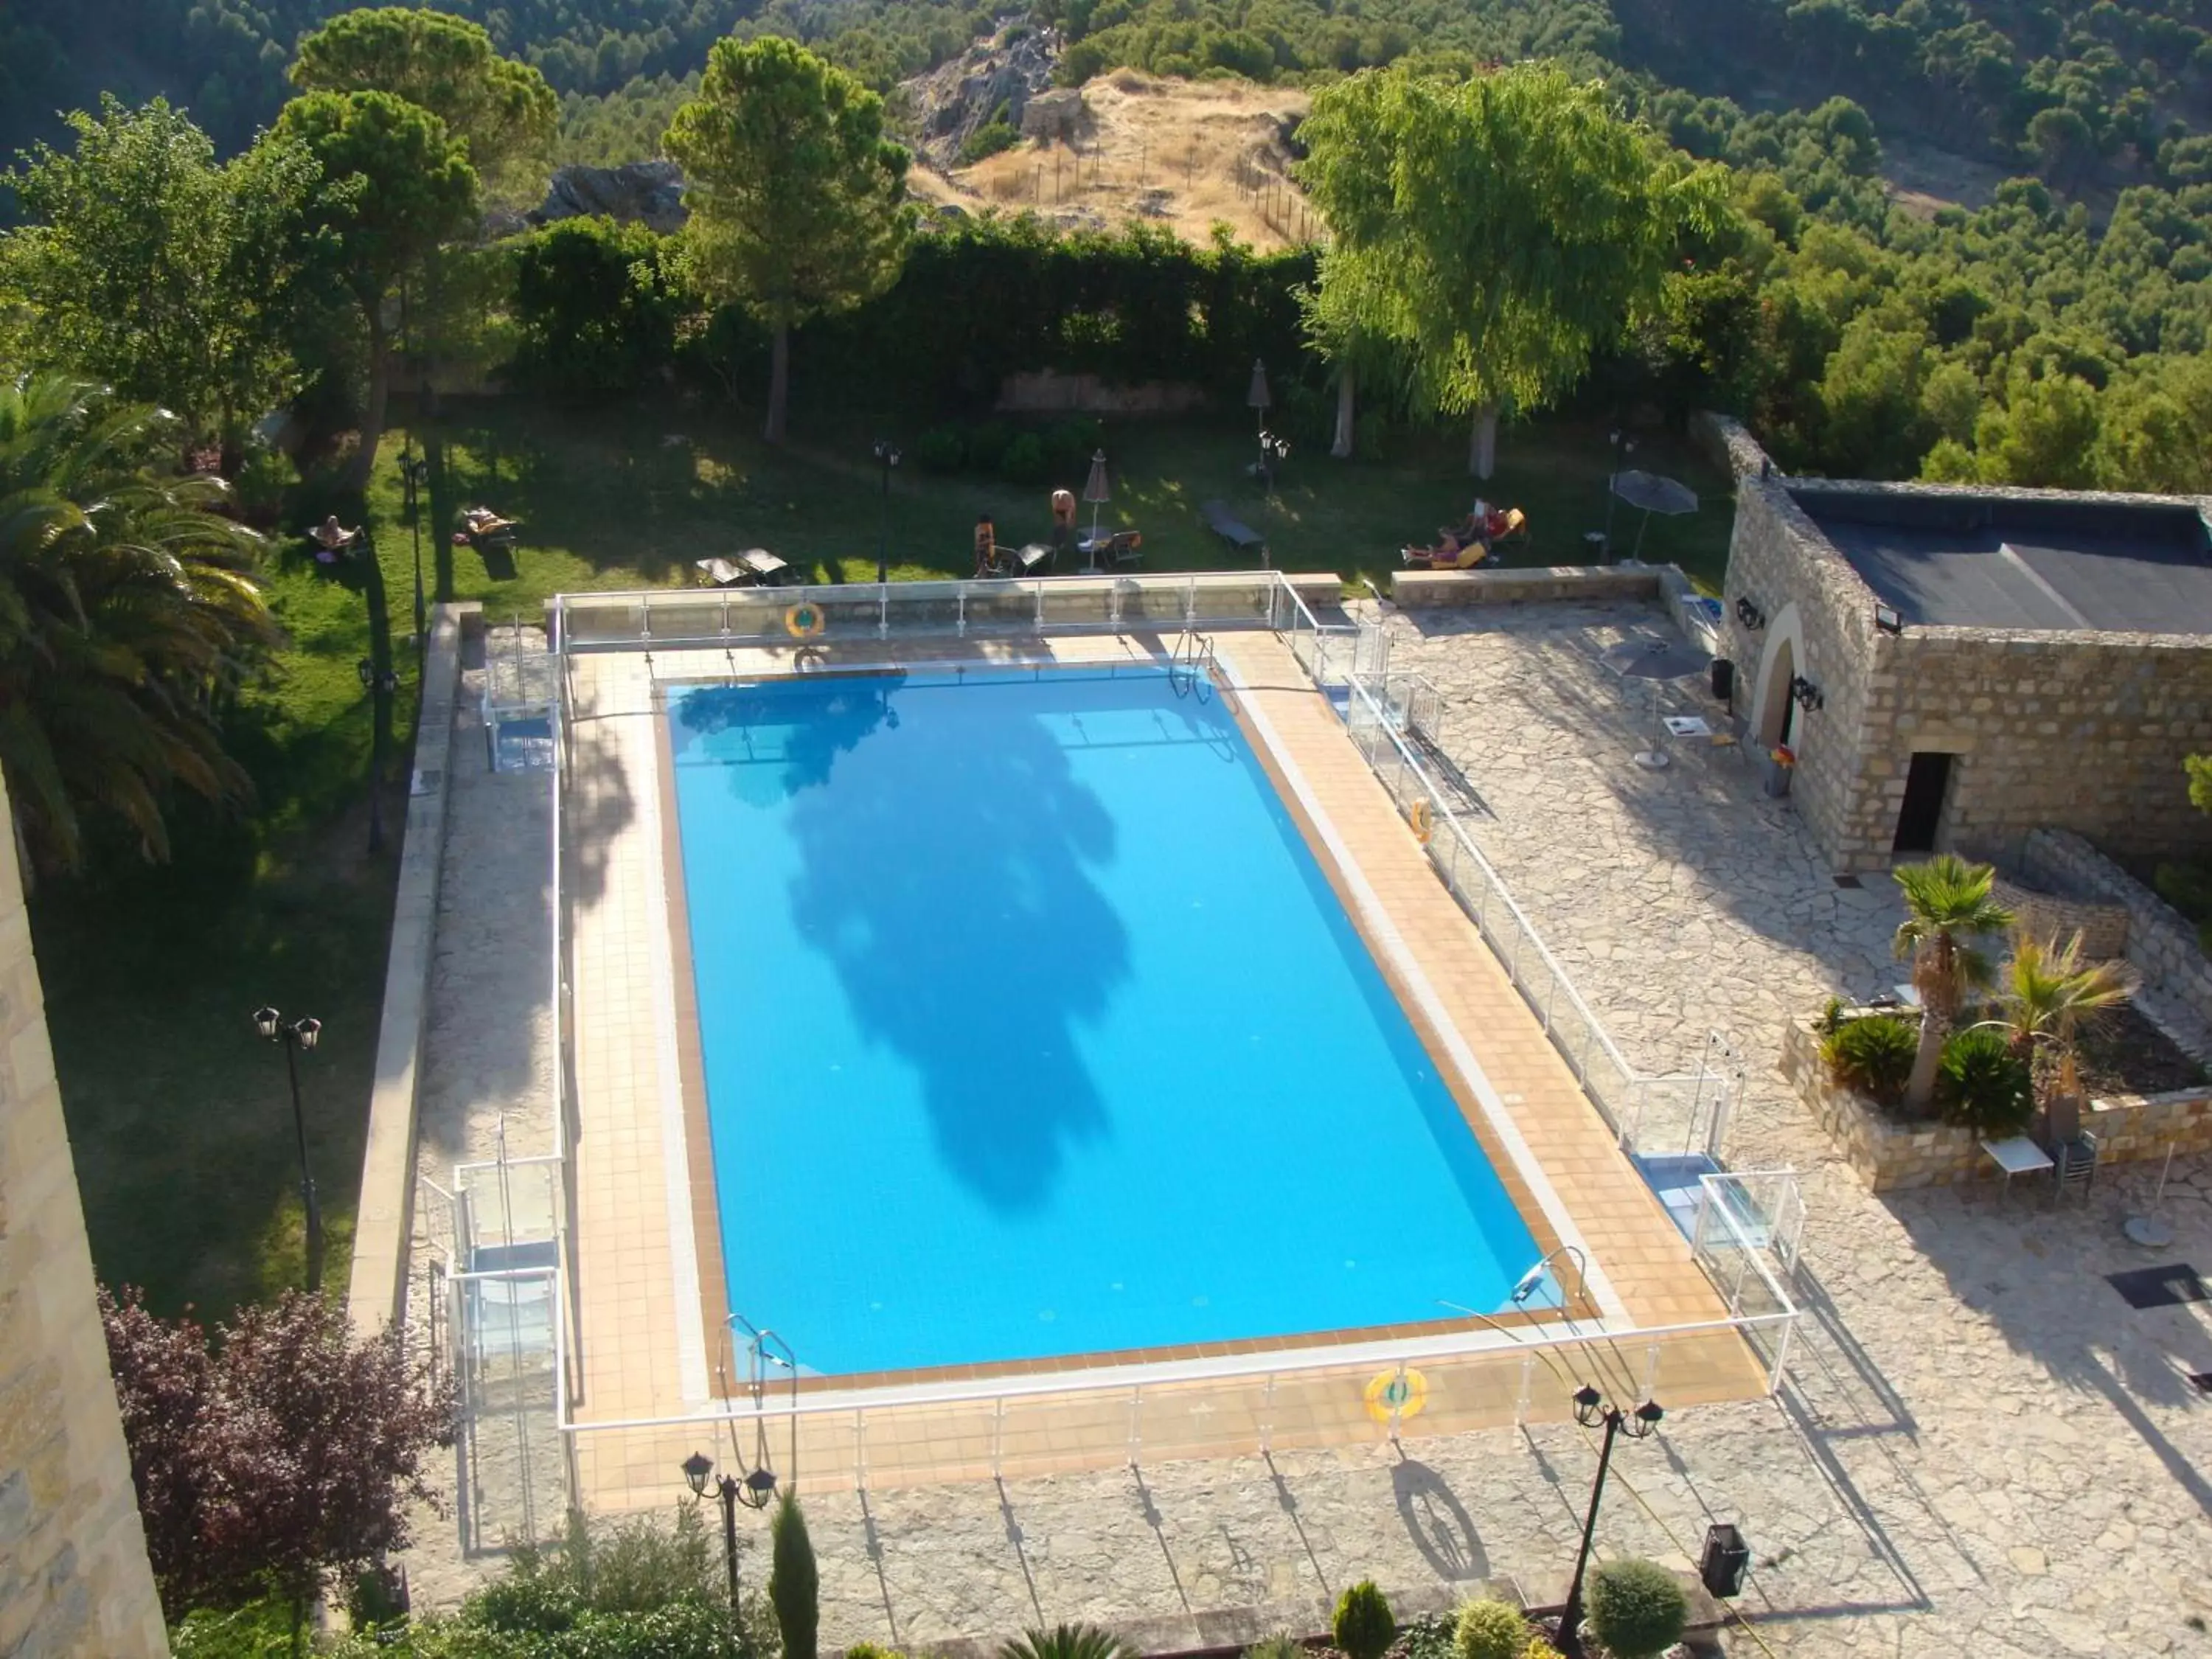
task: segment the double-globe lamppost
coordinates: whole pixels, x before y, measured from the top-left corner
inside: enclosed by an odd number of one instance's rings
[[[763,1467],[754,1469],[742,1479],[726,1474],[715,1477],[714,1460],[696,1451],[679,1466],[694,1498],[703,1499],[711,1490],[720,1501],[723,1515],[728,1595],[733,1620],[742,1620],[736,1514],[738,1504],[757,1510],[764,1509],[775,1493],[775,1474]]]
[[[1572,1397],[1576,1421],[1586,1428],[1602,1425],[1604,1430],[1597,1468],[1577,1559],[1554,1644],[1564,1659],[1583,1659],[1583,1650],[1580,1636],[1584,1579],[1615,1439],[1624,1430],[1632,1438],[1643,1439],[1656,1431],[1663,1416],[1662,1407],[1649,1399],[1626,1413],[1606,1399],[1595,1387],[1585,1383]]]
[[[297,1051],[315,1048],[322,1026],[319,1020],[308,1017],[287,1023],[276,1007],[264,1006],[252,1017],[256,1030],[262,1038],[284,1048],[299,1158],[305,1220],[307,1264],[305,1288],[313,1292],[319,1283],[322,1264],[322,1230],[315,1186],[309,1161],[296,1060]]]
[[[873,453],[881,468],[881,493],[882,507],[878,566],[878,581],[880,586],[888,581],[888,533],[890,521],[890,486],[892,470],[900,465],[902,456],[897,447],[889,440],[878,440],[873,446]]]

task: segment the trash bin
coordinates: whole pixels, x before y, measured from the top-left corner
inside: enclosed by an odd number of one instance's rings
[[[1725,706],[1731,704],[1733,687],[1733,662],[1726,658],[1717,657],[1711,659],[1710,665],[1711,690],[1714,699]]]
[[[1741,1594],[1750,1560],[1750,1551],[1735,1524],[1716,1523],[1709,1526],[1699,1567],[1700,1579],[1705,1589],[1716,1598],[1735,1598]]]
[[[1790,793],[1794,767],[1777,761],[1770,755],[1764,761],[1763,792],[1769,798],[1783,798]]]

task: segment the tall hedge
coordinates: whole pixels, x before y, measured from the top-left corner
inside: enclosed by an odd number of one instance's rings
[[[818,1571],[805,1524],[796,1498],[787,1488],[782,1494],[771,1522],[771,1565],[768,1591],[781,1635],[782,1659],[817,1659],[818,1622]]]

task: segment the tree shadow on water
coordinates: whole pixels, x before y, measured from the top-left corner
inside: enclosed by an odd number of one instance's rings
[[[781,755],[781,769],[738,765],[732,784],[749,799],[765,787],[793,799],[789,827],[804,861],[789,895],[798,933],[834,965],[863,1033],[897,1052],[918,1073],[940,1158],[961,1182],[997,1212],[1018,1214],[1044,1208],[1071,1143],[1106,1133],[1106,1104],[1076,1045],[1077,1023],[1097,1018],[1130,971],[1127,931],[1091,873],[1115,858],[1115,827],[1101,801],[1075,778],[1060,744],[1039,719],[1019,717],[908,737],[913,754],[861,754],[865,745],[900,726],[900,676],[841,677],[691,694],[683,718],[723,730],[753,721],[740,741],[757,759]]]

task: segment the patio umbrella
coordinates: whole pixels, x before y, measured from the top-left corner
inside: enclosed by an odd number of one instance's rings
[[[1662,769],[1669,764],[1669,758],[1659,744],[1659,684],[1702,672],[1706,659],[1688,647],[1656,638],[1639,637],[1618,643],[1601,653],[1600,662],[1622,678],[1647,681],[1652,686],[1653,747],[1635,756],[1637,763],[1648,768]]]
[[[1675,516],[1698,511],[1698,500],[1695,493],[1675,480],[1632,469],[1614,474],[1611,487],[1613,495],[1644,512],[1632,558],[1640,556],[1641,544],[1650,516],[1655,513]]]
[[[1110,499],[1105,457],[1102,449],[1094,453],[1090,471],[1082,498],[1093,506],[1093,517],[1090,538],[1094,546],[1097,538],[1098,507]]]

